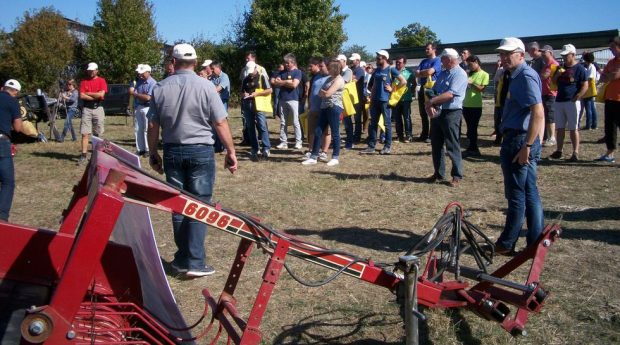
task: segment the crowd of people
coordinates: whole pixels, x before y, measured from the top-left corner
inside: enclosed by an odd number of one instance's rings
[[[395,125],[397,141],[407,143],[416,140],[430,144],[434,171],[427,181],[431,183],[446,180],[445,156],[452,161],[449,186],[458,187],[463,177],[463,158],[480,156],[477,128],[482,115],[483,93],[489,84],[489,74],[482,69],[480,58],[467,49],[460,52],[446,47],[438,56],[436,43],[425,45],[425,57],[414,71],[407,70],[407,57],[400,55],[391,60],[387,50],[376,51],[374,63],[364,62],[358,53],[331,58],[311,57],[306,68],[299,68],[296,55],[287,53],[277,69],[271,73],[258,63],[255,52],[246,53],[246,63],[238,78],[243,126],[243,144],[250,146],[250,160],[268,159],[272,153],[266,113],[272,112],[280,121],[278,150],[289,150],[288,126],[293,123],[293,149],[302,151],[306,129],[308,146],[300,164],[306,166],[324,162],[330,167],[340,165],[340,149],[349,150],[362,143],[365,147],[358,152],[363,155],[392,154],[392,121]],[[542,207],[536,184],[537,166],[542,146],[556,146],[549,159],[562,159],[566,129],[573,145],[569,161],[579,161],[579,127],[581,116],[585,114],[585,130],[598,127],[595,99],[598,79],[606,84],[602,96],[605,103],[605,138],[607,150],[597,161],[615,162],[614,154],[617,144],[617,129],[620,124],[620,37],[612,38],[609,46],[614,56],[602,70],[598,69],[591,53],[583,53],[583,63],[577,60],[577,49],[571,44],[563,45],[561,65],[555,59],[552,47],[532,42],[525,46],[521,40],[510,37],[501,41],[495,81],[494,144],[501,146],[500,157],[508,208],[505,228],[496,245],[496,253],[512,253],[525,218],[528,226],[527,244],[533,244],[543,230]],[[187,43],[174,46],[171,59],[165,67],[167,77],[158,82],[152,78],[150,65],[140,64],[135,70],[138,77],[128,90],[134,101],[136,154],[147,157],[153,170],[166,174],[167,181],[210,202],[215,178],[215,153],[224,153],[226,168],[233,174],[237,168],[237,156],[228,122],[228,103],[231,96],[231,81],[220,62],[207,59],[200,65],[194,48]],[[98,65],[92,61],[87,67],[87,78],[80,82],[78,93],[75,81],[67,82],[67,92],[62,96],[68,104],[68,115],[60,142],[69,133],[77,140],[71,121],[79,96],[84,106],[80,123],[81,145],[80,164],[87,162],[89,135],[103,135],[105,115],[101,103],[107,91],[107,81],[98,75]],[[10,129],[20,129],[19,110],[15,98],[21,87],[17,80],[8,80],[0,94],[0,219],[7,221],[14,187],[13,166],[11,155]],[[172,221],[177,249],[171,266],[191,277],[200,277],[213,273],[214,269],[206,264],[204,242],[207,228],[204,224],[175,214]],[[414,138],[410,107],[414,98],[418,100],[421,123],[418,137]],[[460,141],[463,118],[466,124],[467,147],[462,151]],[[344,124],[345,139],[341,140],[340,122]],[[531,56],[531,63],[526,63],[525,52]],[[161,136],[163,156],[158,153]]]

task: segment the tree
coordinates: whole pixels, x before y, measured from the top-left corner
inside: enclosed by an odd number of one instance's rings
[[[409,47],[416,47],[423,46],[430,42],[434,42],[439,43],[440,41],[437,37],[436,33],[432,31],[429,27],[423,26],[419,23],[416,22],[408,25],[396,31],[394,35],[397,41],[397,44],[392,44],[392,48]]]
[[[127,82],[135,77],[135,69],[138,64],[149,64],[156,70],[160,67],[162,50],[163,45],[158,38],[153,18],[153,5],[147,0],[99,0],[97,14],[95,18],[92,31],[89,36],[85,54],[88,59],[97,63],[102,75],[111,83],[123,83]]]
[[[18,20],[16,31],[12,33],[2,35],[0,46],[0,74],[5,78],[14,78],[20,81],[25,92],[40,89],[48,91],[57,85],[63,71],[68,64],[73,60],[74,38],[68,33],[67,24],[62,15],[51,7],[44,7],[32,13],[25,11],[23,19]]]
[[[340,6],[334,6],[334,0],[307,0],[301,1],[279,0],[254,0],[249,10],[244,14],[241,25],[238,26],[237,44],[247,50],[255,50],[260,63],[267,67],[275,67],[286,53],[294,53],[297,57],[298,64],[305,65],[307,60],[313,55],[330,56],[336,55],[347,38],[342,25],[347,16],[340,13]]]
[[[367,51],[366,46],[355,44],[343,48],[345,49],[342,50],[342,54],[346,55],[348,59],[350,57],[352,53],[358,53],[361,57],[361,61],[370,62],[371,62],[375,59],[373,54]]]

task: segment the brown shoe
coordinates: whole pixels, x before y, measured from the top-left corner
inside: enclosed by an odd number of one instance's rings
[[[507,256],[511,256],[513,253],[512,248],[507,248],[498,243],[495,243],[494,253],[500,255]]]
[[[459,186],[460,180],[461,179],[453,178],[451,182],[449,183],[450,187],[451,187],[455,188]]]

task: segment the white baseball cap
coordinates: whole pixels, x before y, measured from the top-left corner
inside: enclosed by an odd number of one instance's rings
[[[98,65],[96,63],[92,62],[90,63],[89,63],[87,67],[87,71],[98,70]]]
[[[560,53],[562,56],[570,54],[570,53],[575,54],[576,54],[576,49],[574,45],[572,44],[568,44],[564,45],[562,50]]]
[[[389,53],[385,50],[380,50],[376,52],[376,55],[384,56],[387,59],[389,59]]]
[[[458,52],[455,49],[451,48],[445,48],[442,52],[440,56],[443,57],[445,57],[458,58],[459,56]]]
[[[139,64],[135,71],[139,74],[141,74],[147,72],[151,72],[152,69],[151,69],[150,65],[146,64]]]
[[[248,74],[253,73],[257,65],[254,61],[248,61],[245,66],[245,72]]]
[[[21,85],[17,80],[13,79],[10,79],[6,81],[4,85],[5,87],[9,87],[14,89],[18,91],[21,91]]]
[[[520,39],[513,37],[508,37],[501,40],[500,45],[496,50],[500,51],[511,52],[518,50],[525,52],[525,47],[523,43]]]
[[[359,65],[361,68],[365,68],[367,64],[365,63],[367,62],[361,61]]]
[[[209,59],[206,59],[201,66],[203,67],[207,67],[207,66],[211,65],[211,64],[213,61]]]
[[[337,60],[342,61],[346,61],[347,59],[345,55],[344,54],[340,54],[337,56]]]
[[[350,60],[354,61],[355,60],[361,60],[361,56],[357,53],[353,53],[349,59]]]
[[[175,59],[186,60],[193,60],[197,59],[197,55],[195,50],[194,47],[189,44],[185,43],[181,43],[183,44],[178,44],[174,46],[172,55]]]

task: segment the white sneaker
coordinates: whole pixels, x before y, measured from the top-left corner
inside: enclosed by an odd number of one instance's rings
[[[318,156],[318,160],[322,162],[328,162],[329,160],[326,152],[320,152]]]
[[[339,160],[337,159],[331,159],[327,164],[327,166],[334,166],[339,164]]]
[[[300,143],[296,143],[294,147],[294,148],[298,150],[302,149],[302,144]]]
[[[278,149],[288,149],[288,147],[287,143],[281,143],[275,147]]]
[[[313,165],[317,164],[317,160],[315,159],[309,158],[305,160],[300,164],[305,165]]]
[[[311,151],[309,151],[305,153],[304,156],[306,159],[310,158],[311,154]]]

